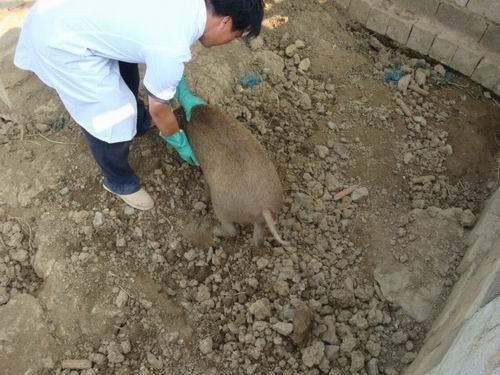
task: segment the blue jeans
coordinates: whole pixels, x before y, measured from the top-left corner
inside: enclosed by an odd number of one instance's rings
[[[108,143],[98,139],[82,128],[92,154],[103,174],[104,178],[104,185],[114,193],[123,195],[135,193],[140,189],[140,181],[128,162],[130,141],[115,143]],[[147,132],[151,127],[151,119],[147,111],[143,102],[138,98],[139,82],[139,72],[137,64],[119,62],[120,72],[127,85],[137,99],[137,135],[140,136]]]

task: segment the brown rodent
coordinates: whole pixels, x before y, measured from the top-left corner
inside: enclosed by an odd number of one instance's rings
[[[249,130],[236,121],[231,119],[215,106],[201,105],[193,108],[191,121],[184,125],[184,129],[209,186],[210,194],[215,213],[221,224],[213,230],[217,236],[234,236],[238,233],[233,223],[244,224],[254,224],[254,231],[253,238],[255,246],[261,246],[264,241],[264,224],[268,226],[275,239],[282,245],[287,246],[288,242],[283,241],[276,230],[273,216],[278,213],[283,204],[282,187],[274,165],[267,156],[265,151]]]

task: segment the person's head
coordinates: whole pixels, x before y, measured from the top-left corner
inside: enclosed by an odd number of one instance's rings
[[[200,39],[201,44],[206,47],[212,47],[228,43],[237,38],[243,36],[250,38],[256,37],[260,34],[262,21],[264,14],[264,4],[263,0],[205,0],[208,14],[207,22],[204,33]]]

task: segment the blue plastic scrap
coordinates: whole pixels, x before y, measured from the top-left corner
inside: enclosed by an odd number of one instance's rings
[[[64,129],[65,125],[65,122],[64,117],[60,116],[54,120],[52,124],[54,129],[56,130],[60,130]]]
[[[445,74],[444,79],[447,83],[452,82],[454,78],[454,76],[453,72],[449,71],[448,70]]]
[[[387,83],[394,82],[399,82],[399,81],[402,77],[402,71],[398,69],[386,69],[384,72],[384,78]]]
[[[421,59],[416,61],[414,66],[415,68],[416,69],[420,69],[418,68],[425,69],[427,66],[427,64],[425,60]]]
[[[248,88],[252,88],[258,86],[262,81],[262,80],[258,75],[251,73],[247,73],[241,81],[239,82],[242,87],[246,89]]]

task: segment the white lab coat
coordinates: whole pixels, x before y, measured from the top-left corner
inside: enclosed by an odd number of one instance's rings
[[[161,100],[173,99],[177,85],[183,74],[184,64],[191,59],[190,47],[203,35],[207,17],[206,5],[204,0],[67,0],[38,0],[27,17],[17,45],[14,62],[19,68],[32,71],[46,84],[56,90],[66,108],[76,122],[97,138],[109,143],[113,143],[131,140],[136,134],[137,111],[135,98],[120,76],[118,61],[147,64],[143,85],[149,93]]]

